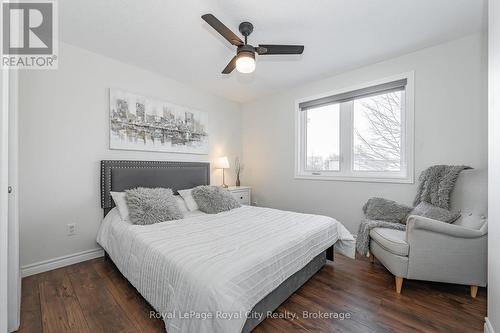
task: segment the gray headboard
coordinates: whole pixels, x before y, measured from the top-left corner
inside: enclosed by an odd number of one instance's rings
[[[190,188],[201,185],[210,185],[210,163],[189,162],[149,161],[111,160],[103,160],[101,163],[101,206],[104,210],[104,216],[114,207],[114,203],[109,192],[114,191],[120,192],[129,189],[139,187],[147,187],[152,188],[156,187],[171,188],[175,194],[178,190]]]

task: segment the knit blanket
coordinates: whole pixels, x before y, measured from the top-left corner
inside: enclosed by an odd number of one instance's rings
[[[456,181],[461,171],[472,168],[468,166],[462,166],[436,165],[428,168],[422,172],[419,178],[419,184],[416,196],[413,205],[416,206],[421,202],[426,202],[438,207],[449,210],[450,208],[450,199],[451,193],[455,187]]]
[[[422,172],[419,178],[419,183],[417,193],[413,205],[416,206],[422,202],[426,202],[438,207],[449,210],[451,193],[454,188],[460,172],[472,168],[468,166],[462,166],[436,165],[428,168]],[[356,242],[356,251],[360,254],[366,257],[369,253],[370,238],[369,233],[374,228],[380,227],[398,230],[406,230],[406,225],[402,223],[397,223],[385,221],[381,220],[374,220],[366,219],[362,221],[359,227]],[[386,209],[386,207],[380,207],[380,210]],[[383,200],[381,205],[386,205]]]
[[[359,227],[357,236],[356,241],[356,249],[359,254],[365,256],[369,255],[369,250],[370,238],[369,234],[372,229],[380,227],[384,228],[388,228],[398,230],[406,230],[406,225],[401,223],[397,223],[377,220],[370,220],[366,219],[361,222]]]

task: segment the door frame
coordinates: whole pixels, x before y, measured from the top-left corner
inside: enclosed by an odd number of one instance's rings
[[[20,322],[21,286],[19,235],[19,205],[18,166],[18,135],[19,73],[18,69],[9,69],[9,99],[8,158],[8,185],[13,190],[8,195],[8,331],[11,332],[15,331],[19,328]]]
[[[1,73],[0,86],[0,211],[0,332],[10,332],[15,331],[19,328],[20,320],[21,278],[19,264],[19,234],[18,211],[18,130],[18,70],[11,70],[0,69]],[[10,194],[9,188],[13,189]]]
[[[8,332],[8,272],[9,258],[8,254],[9,250],[8,237],[8,190],[8,142],[9,134],[8,130],[9,120],[9,75],[8,70],[1,69],[1,89],[0,128],[0,332]]]

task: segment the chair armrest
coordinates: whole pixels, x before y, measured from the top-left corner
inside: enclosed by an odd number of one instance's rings
[[[425,230],[431,232],[442,234],[457,238],[477,238],[485,235],[486,231],[483,227],[481,230],[476,230],[463,227],[439,221],[424,217],[414,215],[410,215],[407,220],[407,239],[408,237],[408,233],[410,233],[414,230]]]
[[[480,231],[423,217],[413,215],[408,218],[407,223],[406,239],[409,247],[407,278],[470,285],[486,286],[487,281],[487,222]]]

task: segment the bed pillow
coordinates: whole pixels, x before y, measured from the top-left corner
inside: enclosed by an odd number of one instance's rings
[[[118,210],[120,216],[123,221],[129,221],[129,210],[128,208],[126,199],[127,195],[125,192],[112,192],[111,190],[110,194]]]
[[[127,195],[127,203],[131,222],[140,225],[148,225],[166,221],[182,219],[183,215],[180,210],[171,189],[159,188],[144,188],[140,187],[126,191]]]
[[[192,190],[194,189],[187,189],[183,190],[178,190],[179,195],[183,198],[186,205],[189,211],[194,211],[199,209],[197,204],[192,195]]]
[[[367,219],[374,220],[380,220],[389,222],[400,223],[405,223],[407,217],[412,210],[412,207],[407,206],[388,199],[374,197],[369,199],[363,207],[363,211]]]
[[[411,215],[415,215],[424,217],[444,222],[448,223],[452,223],[458,219],[461,214],[457,212],[449,211],[449,210],[438,207],[426,202],[421,202],[412,210]]]
[[[241,206],[237,201],[227,189],[216,186],[198,186],[192,190],[192,196],[196,202],[198,206],[200,211],[210,214],[214,214],[230,210]]]
[[[176,202],[181,212],[182,213],[184,214],[190,211],[188,209],[183,198],[179,195],[175,195]]]

